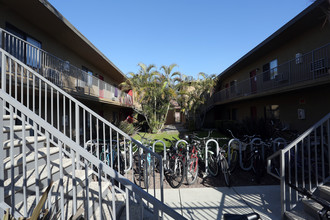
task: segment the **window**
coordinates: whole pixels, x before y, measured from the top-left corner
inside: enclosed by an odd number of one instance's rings
[[[88,84],[88,86],[92,86],[92,80],[93,72],[91,70],[84,66],[82,66],[82,70],[84,71],[82,74],[82,80]]]
[[[40,50],[42,46],[41,42],[30,36],[25,33],[12,25],[8,23],[6,25],[6,30],[13,35],[7,35],[6,39],[5,40],[5,50],[14,56],[21,61],[34,68],[40,68],[41,66],[41,54]],[[25,40],[28,44],[26,44],[21,40]]]
[[[41,64],[40,60],[41,56],[40,50],[36,49],[39,48],[41,48],[41,43],[32,37],[26,36],[26,41],[31,44],[31,45],[28,44],[26,47],[26,64],[32,67],[37,68],[39,67],[39,69]]]
[[[279,105],[267,105],[265,108],[265,117],[268,119],[280,119],[280,112]]]
[[[237,109],[232,109],[231,112],[231,120],[237,120]]]
[[[235,80],[233,81],[231,81],[230,84],[230,88],[231,94],[235,94],[236,92],[236,82],[238,81]]]
[[[276,59],[272,61],[263,65],[263,81],[268,81],[272,79],[276,79],[274,78],[278,75],[277,66],[278,66],[277,59]]]
[[[278,75],[277,66],[278,66],[277,63],[277,59],[276,59],[270,62],[270,79],[276,79],[274,78]]]

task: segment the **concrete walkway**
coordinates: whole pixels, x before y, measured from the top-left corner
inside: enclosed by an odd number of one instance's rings
[[[223,219],[223,214],[227,213],[234,214],[241,214],[255,212],[259,213],[262,219],[281,220],[280,193],[280,185],[273,185],[271,186],[255,186],[233,187],[229,188],[225,187],[209,188],[194,188],[164,189],[165,201],[166,204],[174,209],[188,219]]]

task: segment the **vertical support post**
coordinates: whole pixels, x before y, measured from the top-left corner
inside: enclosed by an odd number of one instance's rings
[[[286,209],[286,193],[285,184],[286,186],[285,177],[285,154],[283,150],[281,150],[280,159],[280,176],[281,180],[280,184],[281,190],[281,217],[284,218],[284,216]]]
[[[103,209],[102,204],[102,195],[103,197],[102,192],[102,175],[103,167],[101,162],[99,162],[98,176],[99,192],[99,202],[98,200],[99,204],[100,214],[100,218],[98,219],[103,220],[103,217],[102,212],[103,214],[102,207]]]
[[[6,74],[5,70],[6,72],[5,58],[5,54],[3,53],[1,53],[2,57],[1,55],[1,84],[2,82],[1,89],[4,91],[6,91]]]
[[[76,126],[75,124],[76,135],[75,133],[76,138],[76,142],[79,146],[80,144],[80,117],[79,106],[77,102],[75,104],[75,122]],[[79,160],[80,162],[80,156],[78,152],[76,152],[76,161],[78,169],[82,168],[80,166]]]
[[[4,203],[4,163],[0,163],[0,203]],[[3,132],[0,132],[0,147],[1,145],[0,152],[0,161],[4,161],[4,157],[5,153],[3,147],[2,148],[4,141]],[[4,100],[0,97],[0,129],[3,130],[3,119],[4,113],[3,109],[4,105],[3,104]],[[4,210],[0,210],[0,219],[3,219],[4,214]]]
[[[125,189],[126,195],[126,219],[129,220],[130,218],[130,197],[128,188]]]
[[[3,36],[3,32],[1,28],[0,31],[0,48],[4,49],[3,48],[3,38],[4,40]]]

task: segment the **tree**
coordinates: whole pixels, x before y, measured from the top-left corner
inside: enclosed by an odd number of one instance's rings
[[[121,84],[124,90],[133,89],[137,101],[141,106],[141,108],[135,108],[134,110],[145,117],[145,119],[152,133],[159,132],[163,127],[166,120],[167,114],[169,109],[170,101],[175,95],[175,91],[172,84],[172,77],[179,73],[171,73],[176,64],[173,64],[168,67],[163,65],[160,69],[164,71],[164,74],[162,74],[156,70],[156,65],[151,65],[147,66],[143,63],[139,63],[140,70],[137,74],[129,73],[130,76],[127,81]]]
[[[198,75],[197,81],[184,75],[181,75],[181,81],[178,87],[178,97],[177,99],[181,106],[181,110],[186,113],[190,121],[190,125],[193,126],[191,129],[198,127],[202,124],[198,120],[197,113],[200,108],[205,105],[206,99],[208,95],[212,92],[215,84],[216,84],[215,75],[211,75],[209,76],[201,71]]]

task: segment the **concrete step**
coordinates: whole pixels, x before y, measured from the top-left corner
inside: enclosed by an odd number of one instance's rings
[[[303,199],[302,202],[304,206],[304,211],[315,219],[319,219],[318,213],[321,209],[322,211],[322,206],[318,203],[313,200],[309,199]]]
[[[12,186],[11,184],[14,184],[15,198],[15,204],[23,201],[23,183],[26,181],[28,195],[35,195],[37,180],[38,178],[39,188],[40,191],[44,189],[48,186],[48,172],[47,165],[45,164],[38,167],[38,171],[39,175],[36,175],[35,169],[28,171],[26,175],[28,180],[24,180],[23,175],[16,176],[14,180],[10,179],[5,180],[4,184],[5,188],[5,201],[9,204],[11,204]],[[55,181],[60,178],[60,164],[59,166],[60,159],[56,159],[58,160],[51,161],[50,171],[51,175],[51,180]],[[63,171],[64,174],[69,174],[73,168],[69,165],[73,164],[72,163],[71,159],[66,159],[68,158],[63,157]]]
[[[22,129],[23,131],[23,126],[19,125],[15,125],[14,127],[13,125],[14,137],[16,139],[21,139],[23,134]],[[10,126],[4,126],[3,128],[4,140],[9,140],[10,138]],[[25,135],[26,137],[31,135],[32,126],[28,125],[26,125],[25,128]]]
[[[292,211],[286,211],[285,214],[286,219],[293,220],[313,220],[314,218],[308,214],[307,213],[295,211],[294,210]]]
[[[99,188],[99,183],[97,182],[90,182],[89,187],[89,203],[88,212],[89,216],[85,216],[84,219],[90,219],[94,212],[99,206],[99,194],[98,196]],[[60,210],[56,215],[56,219],[60,218],[62,211],[64,215],[64,219],[69,219],[73,214],[73,202],[71,199],[69,202],[65,204],[64,210]],[[77,196],[77,207],[83,206],[85,210],[85,208],[87,203],[87,198],[85,194],[86,192],[86,187],[85,190],[80,192]],[[102,190],[101,188],[102,203],[106,203],[108,202],[105,198],[109,191],[110,182],[101,182]],[[86,209],[85,212],[86,214]]]
[[[90,218],[92,220],[96,220],[100,219],[100,213],[102,212],[102,215],[103,219],[112,219],[113,209],[113,205],[112,201],[113,201],[111,190],[109,190],[109,194],[104,197],[104,202],[102,205],[102,210],[101,210],[99,206],[94,212]],[[119,219],[121,213],[125,206],[125,197],[121,194],[115,194],[115,205],[116,213],[115,211],[116,219]]]
[[[10,115],[3,115],[3,122],[4,126],[10,126]],[[13,115],[14,123],[15,125],[15,121],[17,118],[17,116],[15,115]]]
[[[321,185],[323,186],[319,186],[320,196],[322,198],[330,202],[330,186],[328,185]]]
[[[23,146],[23,140],[21,139],[16,139],[14,140],[13,141],[13,147],[14,145],[13,151],[14,155],[18,155],[22,153],[23,153],[22,144]],[[30,151],[34,151],[34,136],[28,136],[30,137],[26,137],[26,152]],[[8,141],[4,141],[3,148],[5,153],[4,157],[10,157],[10,152],[11,140],[6,140]],[[38,136],[37,139],[37,147],[39,148],[44,147],[46,137],[42,136]]]
[[[14,156],[14,161],[13,165],[14,169],[14,176],[21,175],[23,172],[23,154],[19,154]],[[29,151],[26,155],[26,170],[30,170],[35,168],[35,152],[33,151]],[[48,148],[45,147],[38,149],[38,164],[39,166],[43,165],[47,163],[47,149]],[[12,166],[10,157],[6,157],[4,160],[4,178],[6,179],[11,177],[12,170],[11,167]],[[59,149],[56,147],[50,147],[50,161],[52,161],[58,159],[59,157],[58,152],[59,154]]]
[[[60,198],[61,190],[60,179],[54,182],[50,193],[51,195],[51,200],[50,198],[52,212],[56,212],[60,210],[61,199]],[[65,204],[70,200],[72,199],[73,195],[73,193],[72,174],[68,174],[63,176],[63,181],[64,203]],[[76,170],[75,174],[76,178],[75,177],[76,183],[76,193],[78,194],[85,188],[86,178],[85,171],[83,170]],[[30,195],[27,199],[27,215],[30,217],[36,205],[36,199],[35,195]],[[15,206],[16,210],[22,214],[23,216],[24,212],[24,205],[22,201]],[[92,181],[91,180],[92,171],[91,171],[87,173],[87,174],[88,181]],[[46,201],[46,205],[48,208],[48,201]],[[42,195],[41,193],[40,196]]]

